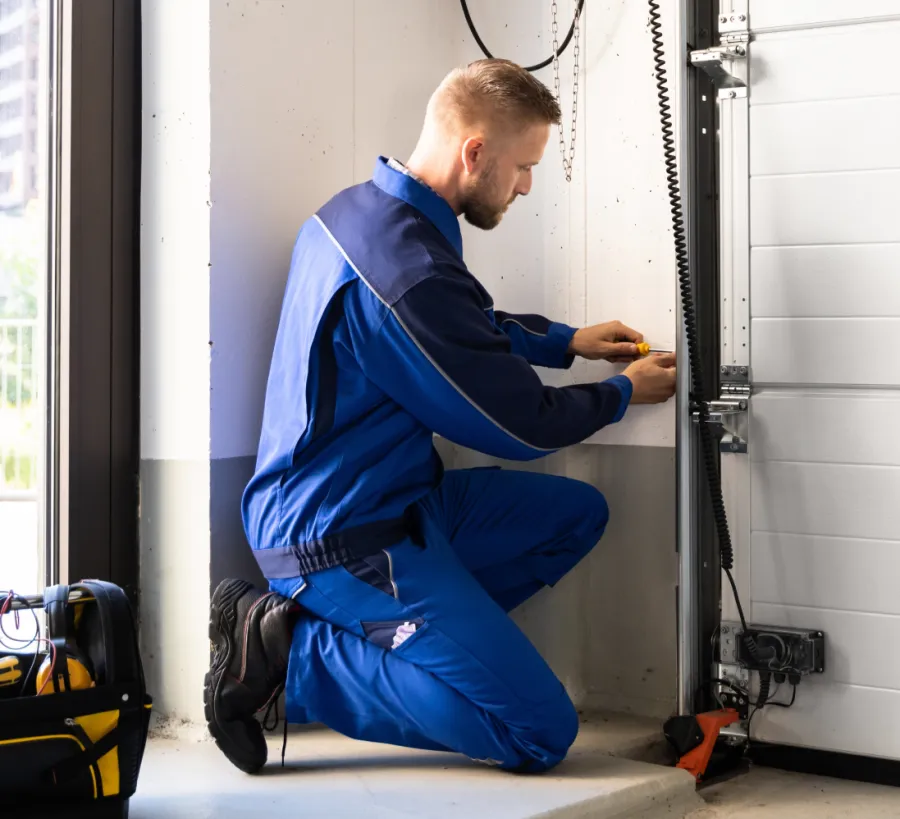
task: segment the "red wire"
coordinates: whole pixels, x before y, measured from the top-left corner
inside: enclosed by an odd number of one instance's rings
[[[50,648],[50,673],[45,679],[40,689],[37,693],[38,697],[42,694],[48,683],[54,675],[55,671],[56,655],[56,647],[51,641],[47,641]]]

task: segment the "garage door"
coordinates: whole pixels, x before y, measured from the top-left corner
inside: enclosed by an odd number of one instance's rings
[[[802,682],[792,709],[765,708],[753,720],[753,737],[770,742],[900,759],[900,567],[900,70],[900,0],[749,0],[725,17],[734,28],[745,14],[751,37],[746,65],[749,92],[721,102],[722,242],[722,362],[748,368],[752,383],[747,453],[723,455],[723,480],[736,543],[736,573],[749,618],[757,623],[817,628],[827,633],[827,671]],[[737,619],[730,599],[724,598],[724,619]]]

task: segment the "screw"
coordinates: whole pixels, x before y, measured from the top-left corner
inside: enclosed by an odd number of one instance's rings
[[[736,22],[736,18],[733,14],[730,19],[732,23]]]
[[[737,96],[735,91],[729,91],[727,97],[733,99],[737,97],[735,96]]]
[[[738,701],[740,705],[743,705],[744,703],[744,699],[740,697]]]
[[[741,46],[737,46],[735,50],[738,55],[744,55],[745,53],[745,49]]]
[[[69,726],[70,727],[74,727],[76,723],[74,719],[68,718],[64,720],[65,725]]]
[[[738,18],[739,21],[742,22],[746,21],[746,17],[744,14],[740,14]]]
[[[726,626],[723,626],[721,630],[723,634],[727,634],[730,633],[730,628]]]
[[[746,367],[742,367],[740,370],[740,372],[742,375],[746,375],[748,371]]]
[[[720,22],[724,24],[728,22],[728,17],[723,15],[723,16],[720,17]]]
[[[129,699],[129,695],[127,694],[123,694],[122,696],[122,700],[123,702],[127,702]]]
[[[747,402],[743,401],[742,400],[739,404],[739,408],[742,410],[746,410],[747,408]]]
[[[731,445],[731,449],[732,451],[737,452],[739,448],[737,443],[732,443]]]
[[[728,366],[722,366],[721,369],[722,373],[726,374],[730,371],[729,370]]]

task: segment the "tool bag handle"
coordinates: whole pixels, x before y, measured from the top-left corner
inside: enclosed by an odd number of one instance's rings
[[[133,607],[122,589],[118,586],[107,581],[92,579],[73,584],[73,588],[81,589],[87,592],[95,599],[99,615],[104,646],[105,678],[106,683],[123,683],[136,682],[140,684],[141,692],[145,692],[145,684],[137,637],[137,630]]]
[[[61,673],[66,691],[71,690],[67,658],[68,654],[67,647],[68,621],[67,606],[69,594],[69,585],[59,584],[45,588],[43,597],[45,610],[47,614],[49,639],[54,649],[51,659],[52,664],[50,672],[54,692],[60,693],[58,673]]]

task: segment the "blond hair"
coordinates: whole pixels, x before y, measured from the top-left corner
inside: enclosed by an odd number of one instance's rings
[[[559,124],[561,117],[560,107],[553,93],[542,83],[522,67],[508,60],[498,59],[483,59],[452,71],[447,75],[429,102],[429,112],[450,132],[472,127],[519,129],[534,123]]]

